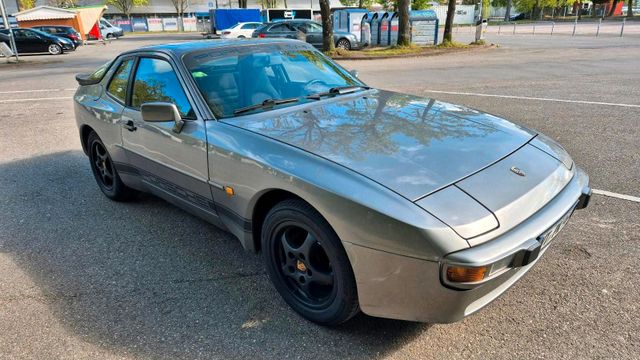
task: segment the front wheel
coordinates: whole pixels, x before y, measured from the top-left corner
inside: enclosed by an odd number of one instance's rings
[[[52,55],[57,55],[62,54],[63,50],[62,50],[61,46],[60,46],[56,44],[50,44],[48,48],[48,52]]]
[[[351,45],[348,39],[341,39],[337,42],[336,47],[339,48],[349,50],[351,49]]]
[[[262,229],[262,244],[263,256],[270,279],[282,297],[294,310],[307,319],[322,325],[337,325],[348,320],[359,312],[358,300],[355,279],[347,256],[338,237],[323,217],[314,209],[302,200],[292,199],[283,201],[272,208],[265,219]]]

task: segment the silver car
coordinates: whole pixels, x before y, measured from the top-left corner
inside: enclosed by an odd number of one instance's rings
[[[454,322],[477,311],[501,295],[537,263],[574,211],[588,205],[591,193],[588,178],[559,144],[543,135],[500,118],[463,107],[430,99],[373,89],[306,43],[293,40],[253,40],[163,44],[126,52],[92,74],[76,76],[80,86],[73,98],[82,146],[88,157],[98,186],[106,196],[116,201],[134,199],[137,191],[150,192],[234,234],[247,251],[262,252],[267,272],[277,290],[293,309],[311,321],[327,325],[342,324],[360,311],[373,316],[428,322]]]

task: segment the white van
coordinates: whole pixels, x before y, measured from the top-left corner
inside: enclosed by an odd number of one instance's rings
[[[113,25],[105,19],[101,18],[99,22],[99,25],[102,37],[106,39],[111,39],[120,37],[124,35],[123,29],[114,25]]]

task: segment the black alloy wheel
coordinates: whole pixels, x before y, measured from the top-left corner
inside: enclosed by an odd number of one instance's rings
[[[91,168],[97,183],[102,192],[110,199],[118,201],[122,201],[130,199],[136,192],[132,189],[127,187],[122,181],[119,176],[114,163],[109,154],[106,147],[96,133],[92,132],[88,137],[87,142],[87,147],[89,154]]]
[[[309,320],[324,325],[336,325],[346,321],[359,312],[355,279],[348,258],[337,235],[323,217],[307,203],[298,199],[290,199],[282,202],[273,207],[265,219],[262,229],[262,250],[268,273],[275,287],[286,302],[296,311]]]

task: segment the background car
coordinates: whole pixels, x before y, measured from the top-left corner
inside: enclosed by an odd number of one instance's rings
[[[248,38],[252,37],[254,30],[261,26],[263,23],[255,22],[240,22],[227,29],[221,30],[221,38]]]
[[[100,27],[101,34],[103,38],[109,39],[118,38],[122,36],[124,36],[124,32],[122,28],[116,26],[111,24],[110,22],[103,18],[101,18],[99,27]]]
[[[12,29],[16,43],[17,50],[19,54],[28,53],[48,53],[53,55],[57,55],[61,54],[65,51],[71,51],[75,49],[75,47],[71,41],[67,39],[55,36],[33,29],[27,29],[19,28],[17,29]],[[2,29],[0,32],[8,35],[8,29]],[[5,40],[3,36],[2,41],[10,45],[9,40]]]
[[[68,39],[72,41],[75,47],[81,46],[83,44],[82,39],[80,33],[70,26],[48,25],[41,26],[36,26],[31,28],[56,36]]]
[[[308,20],[292,20],[288,21],[283,21],[267,23],[257,29],[251,36],[255,38],[283,38],[298,39],[309,43],[318,49],[322,49],[322,25],[314,21]],[[333,35],[335,47],[349,50],[361,48],[355,36],[350,33],[342,31],[334,31]]]

